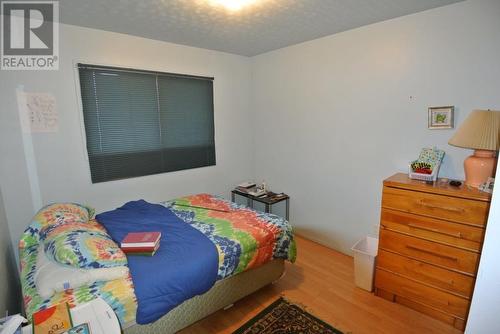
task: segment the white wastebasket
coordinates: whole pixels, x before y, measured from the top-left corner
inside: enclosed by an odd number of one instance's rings
[[[378,250],[378,238],[368,236],[358,241],[351,249],[352,249],[354,253],[355,284],[359,287],[366,290],[371,292],[373,289],[373,280],[374,276],[375,262]]]

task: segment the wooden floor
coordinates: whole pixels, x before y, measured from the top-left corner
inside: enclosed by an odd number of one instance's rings
[[[282,295],[291,301],[305,306],[308,311],[345,333],[368,333],[372,334],[403,333],[439,333],[462,333],[446,324],[397,304],[386,301],[354,286],[353,279],[353,259],[350,257],[303,238],[297,237],[298,258],[295,264],[287,263],[285,276],[275,284],[270,285],[239,301],[231,308],[225,311],[221,310],[182,331],[181,334],[220,333],[231,333],[238,328],[264,308]]]

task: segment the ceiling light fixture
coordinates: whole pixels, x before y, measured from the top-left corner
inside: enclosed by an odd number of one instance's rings
[[[256,1],[257,0],[211,0],[211,3],[215,5],[219,5],[224,7],[229,10],[233,11],[237,11],[241,9],[246,6],[247,6]]]

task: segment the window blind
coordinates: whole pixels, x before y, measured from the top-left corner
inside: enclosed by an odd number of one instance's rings
[[[213,100],[213,78],[107,67],[84,64],[78,64],[87,146],[91,176],[93,183],[207,166],[215,165],[214,115]]]

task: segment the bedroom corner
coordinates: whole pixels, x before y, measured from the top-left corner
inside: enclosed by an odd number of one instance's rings
[[[5,211],[2,194],[0,188],[0,315],[11,314],[15,314],[21,312],[20,297],[20,289],[18,273],[16,266],[15,253],[13,250],[10,240],[10,234]]]

